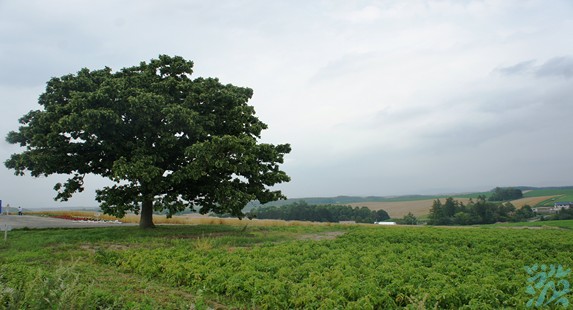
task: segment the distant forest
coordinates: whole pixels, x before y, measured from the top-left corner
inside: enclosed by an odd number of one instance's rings
[[[387,212],[383,210],[373,211],[366,207],[354,207],[342,205],[308,205],[305,201],[301,201],[288,205],[279,206],[259,207],[254,208],[248,215],[259,219],[301,220],[302,221],[329,222],[352,221],[359,223],[372,223],[386,220],[390,218]]]

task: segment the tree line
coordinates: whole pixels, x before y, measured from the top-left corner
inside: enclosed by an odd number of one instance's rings
[[[355,207],[344,205],[334,205],[330,204],[324,205],[309,205],[304,201],[300,201],[292,204],[281,206],[257,207],[252,210],[249,215],[256,218],[261,219],[299,220],[304,221],[327,222],[354,221],[358,223],[372,223],[386,220],[390,218],[387,212],[383,210],[373,211],[366,207]]]
[[[429,220],[428,224],[435,225],[461,225],[484,224],[489,224],[497,222],[517,222],[526,220],[536,215],[528,204],[518,210],[511,202],[499,203],[495,203],[487,200],[484,195],[480,195],[476,201],[470,200],[467,205],[450,197],[443,203],[438,199],[434,200],[433,204],[430,211]]]

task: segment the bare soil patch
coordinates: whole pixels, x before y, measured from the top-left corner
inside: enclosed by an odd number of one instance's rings
[[[251,233],[239,232],[228,231],[230,232],[214,232],[198,234],[186,235],[176,235],[168,236],[165,238],[170,239],[194,239],[215,238],[229,236],[238,236],[243,237],[254,238],[255,234]]]
[[[302,240],[312,240],[316,241],[321,240],[332,240],[346,233],[343,231],[331,231],[329,232],[324,232],[313,234],[306,234],[298,236],[297,239]]]

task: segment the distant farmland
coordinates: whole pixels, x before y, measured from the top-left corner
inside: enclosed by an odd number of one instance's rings
[[[533,207],[540,203],[544,201],[552,198],[557,196],[540,196],[538,197],[526,197],[517,200],[511,201],[513,205],[517,208],[520,208],[526,205]]]
[[[429,199],[425,200],[402,201],[396,202],[368,202],[350,203],[351,206],[365,206],[372,210],[378,210],[382,209],[386,211],[391,218],[400,218],[409,213],[410,212],[416,216],[424,216],[429,214],[432,204],[435,199]],[[517,208],[520,208],[527,204],[533,207],[540,203],[557,196],[539,196],[537,197],[527,197],[510,202]],[[453,198],[456,200],[468,205],[469,198]],[[441,197],[440,199],[443,204],[447,197]]]
[[[383,209],[393,218],[400,218],[410,212],[418,217],[428,215],[434,200],[439,198],[443,203],[447,197],[452,197],[456,200],[468,204],[470,198],[476,200],[478,196],[482,195],[487,198],[491,195],[491,191],[485,192],[464,193],[454,194],[424,195],[388,196],[349,196],[295,198],[267,203],[263,206],[278,206],[287,205],[302,201],[312,205],[334,204],[347,205],[355,207],[365,206],[372,210],[378,210]],[[551,187],[515,187],[522,189],[524,198],[510,201],[516,208],[520,208],[527,204],[532,207],[547,206],[551,206],[558,201],[573,201],[573,186]],[[251,203],[243,210],[246,212],[259,205],[256,203]]]
[[[391,218],[400,218],[409,213],[410,212],[416,216],[421,216],[428,215],[430,211],[432,204],[435,199],[429,199],[425,200],[406,201],[390,202],[369,202],[351,203],[348,205],[355,206],[365,206],[372,210],[378,210],[382,209],[386,211]],[[460,201],[466,204],[469,202],[469,198],[456,198],[454,199]],[[445,201],[447,197],[438,198],[443,202]]]

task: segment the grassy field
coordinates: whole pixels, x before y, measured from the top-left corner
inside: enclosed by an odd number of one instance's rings
[[[573,194],[567,194],[563,195],[560,195],[543,201],[538,204],[537,206],[553,206],[555,202],[569,202],[573,201]]]
[[[10,232],[7,242],[0,241],[0,308],[17,309],[214,309],[330,309],[407,308],[411,309],[456,308],[478,309],[523,308],[530,296],[525,293],[528,277],[523,268],[535,264],[561,264],[566,267],[572,267],[573,229],[504,229],[493,226],[487,228],[383,227],[372,225],[330,225],[299,226],[205,225],[163,225],[154,230],[141,231],[136,227],[117,227],[90,229],[17,230]]]
[[[553,189],[549,190],[535,190],[524,193],[524,197],[533,197],[548,196],[548,198],[538,202],[536,206],[552,206],[556,202],[564,202],[573,201],[573,189]]]
[[[573,189],[541,189],[537,190],[534,190],[528,191],[524,193],[524,197],[530,197],[547,196],[568,195],[573,195]]]

